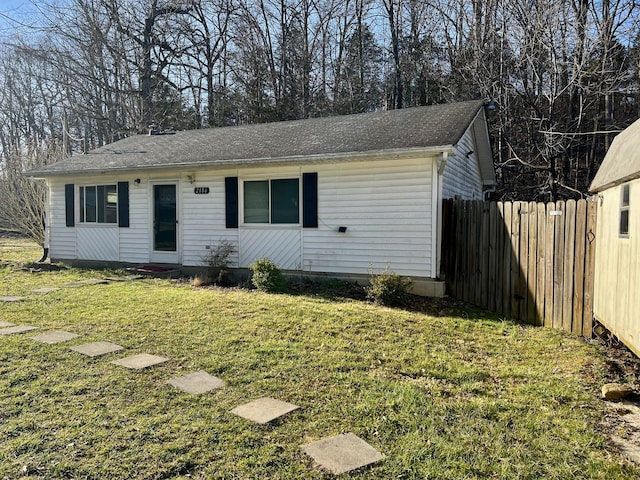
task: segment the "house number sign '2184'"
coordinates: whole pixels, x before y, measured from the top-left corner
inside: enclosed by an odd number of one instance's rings
[[[194,189],[194,193],[197,194],[209,194],[210,192],[210,188],[208,187],[195,187]]]

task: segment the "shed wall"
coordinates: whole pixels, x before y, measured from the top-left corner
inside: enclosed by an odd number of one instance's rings
[[[637,293],[637,287],[640,283],[640,220],[640,180],[630,181],[630,208],[629,235],[625,237],[619,235],[619,226],[622,185],[601,192],[601,204],[598,219],[595,276],[594,307],[594,316],[637,354],[640,354],[640,297]]]

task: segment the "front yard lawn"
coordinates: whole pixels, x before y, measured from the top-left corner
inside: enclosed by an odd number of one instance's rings
[[[58,287],[83,279],[114,275],[110,272],[70,269],[36,273],[15,269],[16,262],[38,259],[39,250],[20,241],[0,239],[0,295],[25,296],[22,302],[0,304],[0,321],[39,326],[39,331],[0,338],[0,478],[65,479],[315,479],[331,477],[316,468],[300,447],[316,440],[346,432],[355,433],[385,455],[383,461],[340,478],[415,479],[628,479],[640,477],[640,469],[610,450],[598,425],[605,409],[597,394],[605,376],[605,361],[595,346],[557,331],[518,325],[489,314],[436,300],[423,312],[389,309],[350,299],[332,299],[311,295],[271,295],[239,289],[208,289],[154,279],[81,286],[39,295],[30,291],[44,287]],[[268,425],[255,425],[228,412],[235,407],[265,395],[299,405],[299,409]],[[193,397],[166,384],[168,379],[203,369],[227,382],[225,388]],[[142,371],[131,371],[109,363],[113,360],[141,352],[172,358],[170,362]],[[71,345],[105,340],[124,346],[126,350],[93,359],[68,350]],[[28,338],[52,330],[67,330],[81,336],[64,344],[45,345]]]

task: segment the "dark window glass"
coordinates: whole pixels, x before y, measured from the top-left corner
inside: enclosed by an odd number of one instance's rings
[[[621,210],[620,215],[620,235],[628,235],[629,231],[629,211],[628,209],[626,210]]]
[[[295,224],[299,223],[299,179],[281,179],[281,180],[271,180],[271,223],[276,224]]]
[[[268,181],[246,181],[244,184],[244,223],[269,223],[269,185]]]
[[[80,222],[85,222],[85,189],[84,187],[80,187]]]
[[[107,185],[104,189],[105,193],[104,204],[104,223],[117,223],[117,202],[118,198],[116,185]]]
[[[85,187],[85,210],[86,208],[85,217],[85,222],[97,222],[97,201],[96,186],[91,186],[89,187]]]
[[[622,185],[621,198],[620,216],[619,229],[619,235],[624,236],[628,236],[629,232],[629,223],[630,215],[629,217],[630,203],[630,184]]]
[[[627,185],[623,185],[622,192],[622,205],[623,207],[631,205],[630,204],[630,187],[627,183]]]

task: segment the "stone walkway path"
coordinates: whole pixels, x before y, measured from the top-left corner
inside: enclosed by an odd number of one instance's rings
[[[301,446],[302,450],[314,460],[316,464],[335,475],[345,473],[377,462],[386,457],[366,442],[352,433],[346,433]],[[296,405],[269,397],[263,397],[234,408],[229,412],[259,424],[267,424],[300,408]],[[198,371],[190,374],[170,379],[166,383],[191,395],[200,395],[225,386],[224,381],[204,371]],[[170,358],[143,353],[111,361],[110,363],[130,369],[140,370],[168,362]],[[70,350],[91,357],[97,357],[125,350],[124,347],[108,341],[99,341],[72,346]],[[47,344],[58,344],[76,339],[80,335],[70,332],[56,330],[29,338]],[[19,334],[38,329],[40,327],[29,325],[15,325],[9,322],[0,321],[0,336]],[[64,286],[70,288],[86,285],[102,285],[114,281],[129,280],[133,278],[111,278],[107,279],[91,279],[72,283]],[[0,303],[26,301],[26,297],[0,297]],[[60,289],[45,287],[32,291],[43,295]]]

